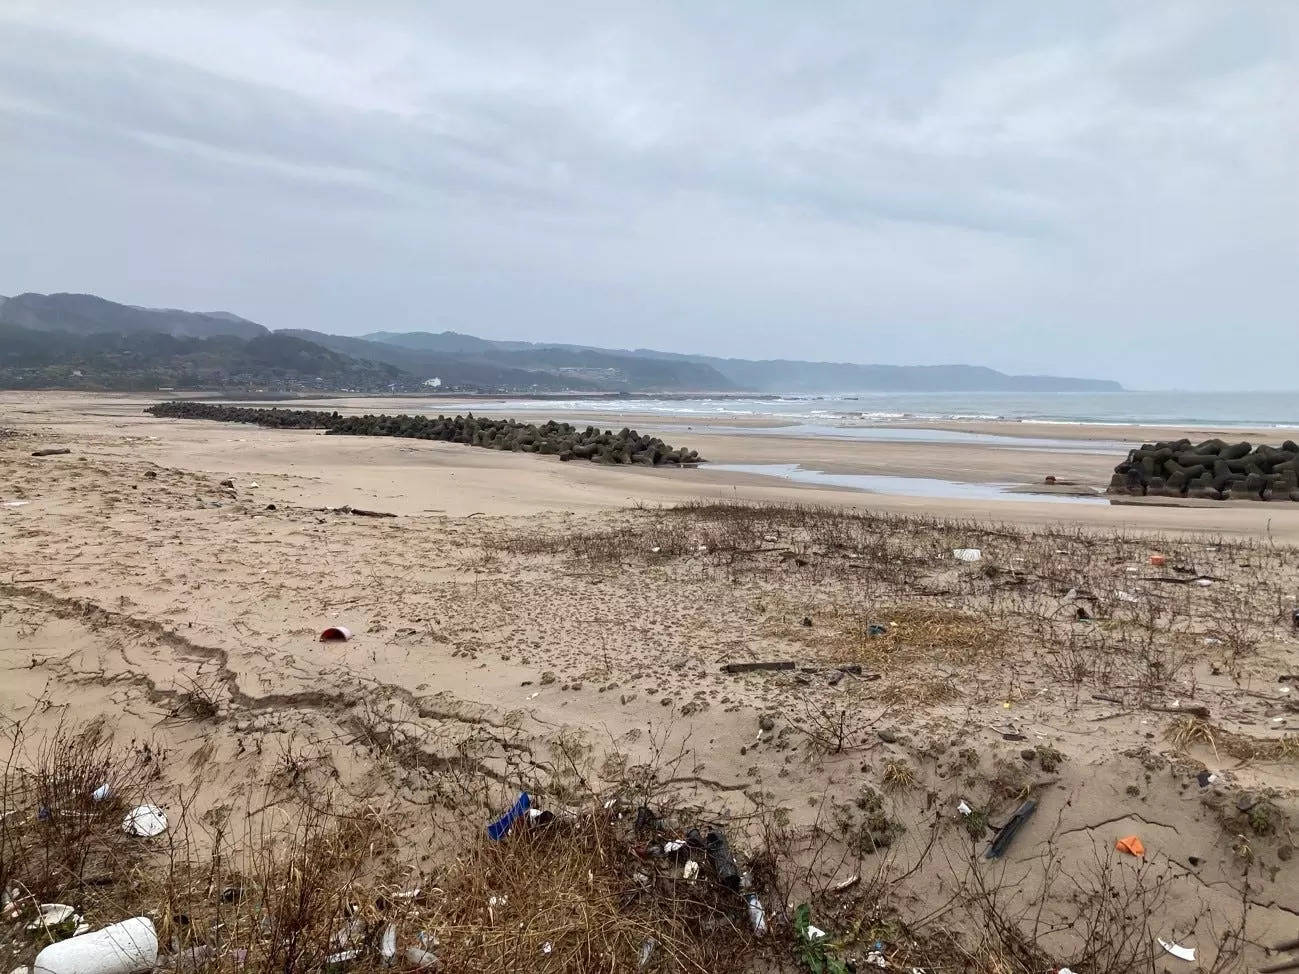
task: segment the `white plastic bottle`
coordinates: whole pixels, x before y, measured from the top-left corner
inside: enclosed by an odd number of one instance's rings
[[[35,958],[32,974],[139,974],[154,967],[158,956],[158,941],[153,922],[148,917],[135,917],[103,928],[97,931],[58,942],[45,947]]]

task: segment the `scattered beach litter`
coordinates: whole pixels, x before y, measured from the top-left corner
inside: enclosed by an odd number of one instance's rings
[[[347,641],[351,639],[353,635],[350,629],[343,626],[332,626],[323,630],[319,638],[319,642],[340,641]]]
[[[111,787],[108,783],[104,783],[95,789],[91,795],[92,800],[98,803],[106,800],[111,797],[113,793]]]
[[[1195,949],[1186,947],[1172,942],[1167,941],[1161,938],[1156,938],[1159,945],[1168,953],[1183,960],[1193,962],[1195,961]]]
[[[765,908],[756,894],[750,893],[747,898],[748,912],[751,928],[758,937],[764,935],[767,929],[767,924]]]
[[[1166,563],[1166,556],[1159,554],[1151,554],[1149,557],[1149,565],[1157,567],[1163,567]]]
[[[1133,835],[1118,839],[1115,848],[1119,851],[1124,852],[1135,857],[1143,857],[1145,852],[1144,845],[1138,836]]]
[[[16,508],[29,505],[31,501],[27,500],[8,500],[0,502],[0,506],[8,508]]]
[[[158,940],[153,923],[148,917],[135,917],[103,928],[98,931],[70,938],[45,947],[35,958],[32,974],[139,974],[152,969],[158,961]]]
[[[973,810],[964,799],[958,803],[957,812],[963,816],[968,816],[972,814]]]
[[[142,837],[151,837],[156,836],[166,831],[168,824],[165,812],[159,806],[146,804],[137,807],[128,812],[123,821],[123,829],[127,834]]]
[[[514,822],[528,812],[531,804],[529,793],[523,792],[519,796],[514,805],[496,820],[487,826],[488,837],[494,841],[500,841],[509,831]]]
[[[71,454],[71,450],[67,448],[53,448],[34,451],[31,456],[37,458],[61,455],[66,455]]]
[[[970,563],[977,562],[982,559],[982,553],[981,549],[973,548],[958,548],[952,550],[954,557],[960,561]]]

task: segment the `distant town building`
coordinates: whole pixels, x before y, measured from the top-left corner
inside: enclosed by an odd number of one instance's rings
[[[423,384],[427,387],[438,388],[443,384],[439,377],[435,377],[425,380]]]

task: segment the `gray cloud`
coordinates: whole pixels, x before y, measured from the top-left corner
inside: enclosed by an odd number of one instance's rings
[[[10,1],[0,13],[0,291],[85,290],[136,303],[229,309],[272,325],[348,332],[412,328],[733,354],[923,363],[965,361],[1007,369],[1108,375],[1133,385],[1235,386],[1244,367],[1264,386],[1294,388],[1299,282],[1299,8],[1289,3],[904,4],[734,5],[480,5],[411,3],[262,5]]]

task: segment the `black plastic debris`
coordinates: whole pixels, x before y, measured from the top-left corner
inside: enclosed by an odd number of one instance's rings
[[[740,890],[740,873],[735,860],[724,835],[719,830],[709,830],[705,838],[705,848],[718,880],[721,885],[735,892]]]
[[[985,858],[990,859],[1000,858],[1005,852],[1018,832],[1036,810],[1037,804],[1035,800],[1029,799],[1023,803],[1010,819],[1000,828],[985,854]]]

